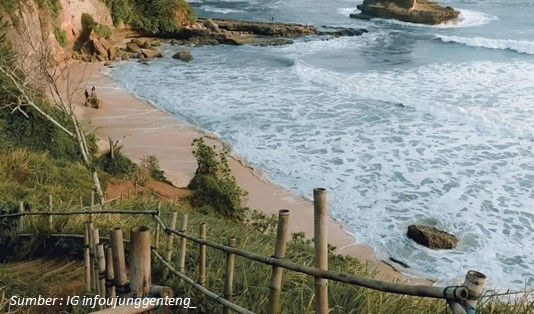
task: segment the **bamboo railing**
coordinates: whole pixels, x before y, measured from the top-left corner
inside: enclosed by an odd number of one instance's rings
[[[91,222],[86,223],[85,235],[55,234],[51,232],[50,237],[68,237],[84,239],[84,249],[86,292],[96,291],[100,296],[113,293],[122,296],[128,296],[131,292],[138,297],[148,297],[151,290],[151,277],[150,254],[164,265],[163,282],[171,273],[190,285],[201,294],[223,306],[223,313],[253,313],[230,301],[233,294],[233,264],[236,256],[273,267],[269,286],[268,313],[279,313],[282,276],[283,269],[298,272],[315,278],[315,313],[326,314],[329,310],[327,284],[328,280],[354,285],[389,293],[440,299],[446,300],[454,314],[467,313],[474,313],[486,279],[484,274],[470,270],[463,285],[459,286],[438,287],[387,282],[350,274],[328,270],[328,260],[326,219],[328,215],[326,207],[326,191],[322,189],[314,189],[314,211],[315,267],[304,266],[284,259],[290,210],[284,209],[279,211],[275,248],[273,256],[265,256],[235,247],[235,238],[229,237],[227,245],[207,240],[206,223],[201,224],[199,238],[187,233],[187,213],[182,217],[181,230],[175,230],[177,213],[173,213],[170,226],[166,225],[159,215],[159,210],[96,210],[29,212],[21,210],[17,213],[0,215],[0,218],[19,218],[19,224],[23,223],[22,218],[26,216],[85,215],[114,214],[131,215],[150,215],[156,223],[156,229],[167,233],[167,240],[164,257],[157,252],[156,245],[151,246],[149,227],[143,226],[132,227],[130,242],[123,240],[121,228],[110,229],[110,238],[100,237],[98,230],[94,228]],[[206,247],[226,253],[227,257],[223,296],[210,291],[206,286]],[[185,274],[186,240],[199,245],[199,277],[197,282]],[[170,264],[174,235],[180,238],[178,265],[178,270]],[[130,279],[128,284],[126,273],[125,253],[123,243],[130,243]],[[124,308],[117,307],[115,312],[109,309],[102,313],[123,313]],[[31,236],[30,234],[20,234],[21,238]],[[109,249],[104,246],[104,241],[109,242]]]

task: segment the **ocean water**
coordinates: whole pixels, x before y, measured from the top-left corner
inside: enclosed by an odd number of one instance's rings
[[[149,67],[135,63],[123,63],[112,69],[112,75],[124,86],[185,122],[219,136],[231,146],[234,153],[262,170],[268,179],[300,195],[311,197],[313,187],[328,188],[331,215],[344,223],[359,242],[370,244],[381,259],[396,258],[411,266],[405,273],[446,281],[455,276],[462,277],[469,268],[487,273],[491,287],[517,289],[534,285],[534,5],[526,0],[457,0],[440,2],[462,10],[459,20],[439,26],[423,26],[388,20],[359,21],[347,16],[356,10],[354,1],[265,0],[196,0],[191,2],[201,16],[267,21],[271,19],[308,24],[367,28],[370,32],[360,37],[311,37],[299,39],[292,45],[280,47],[224,46],[190,48],[194,57],[193,62],[185,63],[169,58],[179,47],[164,47],[165,59],[153,61]],[[435,251],[418,246],[405,237],[407,226],[415,223],[429,224],[456,234],[460,239],[458,248],[448,251]]]

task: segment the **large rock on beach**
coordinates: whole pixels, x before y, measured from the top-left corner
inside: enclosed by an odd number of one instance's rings
[[[134,53],[138,53],[141,52],[141,48],[136,44],[132,42],[130,42],[126,44],[126,51]]]
[[[187,62],[191,61],[193,59],[192,55],[189,51],[183,50],[178,52],[172,56],[174,57],[172,58]]]
[[[141,49],[141,53],[143,54],[144,58],[151,59],[158,58],[162,58],[163,56],[163,54],[159,51],[155,49]]]
[[[419,244],[428,247],[432,249],[450,249],[455,248],[458,243],[458,239],[453,235],[446,232],[433,227],[422,225],[410,225],[408,228],[407,236]]]
[[[458,17],[460,12],[450,7],[443,7],[434,2],[425,0],[364,0],[362,4],[356,6],[363,13],[359,14],[351,14],[350,17],[355,18],[367,19],[375,17],[400,20],[406,22],[422,24],[440,24],[446,21],[454,19]]]

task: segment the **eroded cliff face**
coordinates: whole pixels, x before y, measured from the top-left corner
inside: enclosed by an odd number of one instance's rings
[[[61,7],[60,11],[55,12],[47,5],[39,5],[38,0],[21,0],[13,10],[8,12],[8,8],[2,8],[4,20],[9,20],[13,25],[7,32],[8,38],[15,46],[20,56],[24,56],[24,58],[32,58],[37,54],[39,49],[47,48],[55,59],[61,60],[70,57],[74,43],[82,31],[81,17],[83,13],[90,13],[97,23],[112,26],[112,22],[110,13],[107,7],[99,0],[58,0]],[[60,46],[60,36],[65,36],[66,42],[63,43],[65,47]]]
[[[87,13],[91,15],[97,23],[113,27],[110,11],[101,0],[60,0],[62,8],[58,17],[59,23],[61,28],[66,31],[70,43],[73,43],[79,36],[82,30],[81,17],[83,13]]]

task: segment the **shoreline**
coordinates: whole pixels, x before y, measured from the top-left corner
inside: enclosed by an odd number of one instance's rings
[[[123,153],[137,163],[142,156],[155,155],[159,160],[161,169],[165,171],[167,178],[177,187],[186,186],[194,175],[197,165],[192,153],[191,144],[194,138],[205,136],[210,144],[221,144],[222,140],[185,124],[170,113],[156,108],[147,101],[138,98],[107,75],[103,64],[87,64],[77,63],[74,67],[75,75],[86,81],[80,85],[81,90],[95,86],[97,95],[103,100],[103,109],[94,109],[83,106],[82,92],[76,100],[76,113],[86,129],[94,132],[98,138],[99,150],[107,150],[108,136],[116,141],[122,139]],[[252,167],[240,158],[232,156],[228,160],[232,173],[235,177],[239,186],[248,192],[246,205],[267,214],[277,214],[279,209],[285,208],[290,210],[289,232],[304,232],[310,240],[313,236],[313,202],[295,194],[263,178],[261,171]],[[366,263],[370,272],[379,271],[378,279],[397,280],[413,284],[432,285],[433,281],[422,278],[410,277],[401,273],[387,262],[377,259],[371,246],[356,243],[356,239],[346,231],[341,223],[328,216],[328,242],[337,247],[337,253],[354,257]]]

